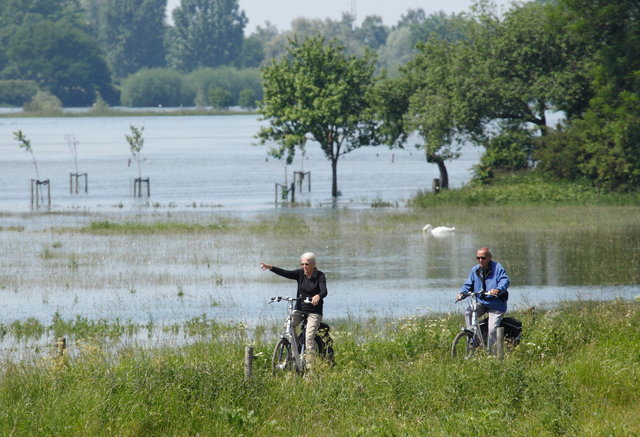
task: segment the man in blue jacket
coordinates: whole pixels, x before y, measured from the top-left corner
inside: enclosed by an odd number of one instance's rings
[[[456,302],[467,297],[473,292],[485,292],[488,294],[478,295],[478,318],[488,313],[488,340],[487,345],[491,352],[496,342],[496,330],[501,324],[504,314],[507,309],[508,289],[510,280],[505,270],[501,264],[492,260],[492,255],[489,248],[486,247],[478,249],[476,257],[478,264],[472,268],[456,299]],[[470,306],[466,311],[465,318],[467,328],[470,328],[471,322],[472,310]]]

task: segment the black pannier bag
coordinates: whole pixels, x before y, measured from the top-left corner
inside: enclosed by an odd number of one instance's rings
[[[319,356],[323,358],[330,366],[334,366],[335,362],[333,346],[333,340],[330,335],[330,326],[322,321],[315,339],[315,340]],[[302,346],[305,341],[305,337],[304,332],[299,332],[298,341],[299,352],[301,352]]]
[[[504,328],[504,333],[505,341],[510,343],[511,345],[515,346],[519,344],[522,332],[522,322],[518,319],[511,317],[504,317],[500,326]],[[488,333],[488,318],[483,318],[479,323],[482,334],[486,340]]]

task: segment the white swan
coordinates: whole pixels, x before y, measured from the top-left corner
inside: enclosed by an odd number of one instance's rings
[[[439,226],[434,228],[432,225],[428,224],[421,229],[425,233],[429,233],[432,235],[437,237],[449,235],[455,231],[455,227],[453,227]]]

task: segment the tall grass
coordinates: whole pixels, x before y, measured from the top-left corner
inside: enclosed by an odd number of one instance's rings
[[[74,344],[77,355],[4,363],[0,386],[0,435],[142,435],[363,436],[438,435],[637,435],[640,431],[640,350],[638,346],[640,322],[640,302],[575,302],[552,310],[517,314],[524,321],[525,335],[521,345],[508,352],[503,362],[486,356],[467,361],[449,358],[449,345],[461,321],[447,315],[434,318],[413,317],[394,321],[385,325],[343,322],[333,327],[337,364],[333,369],[319,366],[309,379],[294,375],[271,376],[268,366],[273,341],[253,341],[256,355],[252,378],[244,380],[242,360],[245,346],[250,340],[244,330],[238,335],[182,347],[151,350],[127,348],[116,353],[87,343]]]

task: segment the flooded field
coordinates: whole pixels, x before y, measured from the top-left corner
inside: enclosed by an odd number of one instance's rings
[[[270,323],[283,317],[284,308],[266,304],[271,296],[295,294],[295,283],[258,269],[260,260],[287,268],[297,268],[299,254],[310,249],[318,254],[318,267],[327,274],[329,293],[325,306],[327,319],[391,317],[463,310],[453,304],[453,298],[474,262],[475,248],[489,245],[512,278],[510,305],[512,309],[551,304],[560,300],[632,298],[639,295],[640,223],[628,214],[638,214],[637,208],[592,208],[580,207],[540,211],[527,208],[505,209],[497,216],[495,209],[440,209],[431,212],[388,209],[365,210],[298,208],[262,213],[250,218],[224,214],[149,210],[149,214],[39,214],[3,215],[3,221],[15,224],[2,230],[1,321],[35,318],[47,323],[56,315],[69,320],[75,317],[166,324],[206,315],[209,319],[253,325]],[[452,235],[439,239],[420,231],[425,223],[445,224],[457,227]],[[42,221],[50,216],[52,225],[44,228]]]
[[[159,332],[154,341],[162,342],[169,326],[197,318],[252,327],[280,324],[286,308],[266,303],[271,296],[295,294],[295,283],[258,269],[261,261],[287,268],[297,268],[300,253],[313,250],[318,256],[318,267],[327,274],[329,293],[325,306],[326,321],[392,318],[446,312],[461,314],[465,306],[452,301],[474,262],[477,247],[491,246],[495,259],[505,266],[512,279],[509,304],[512,310],[552,305],[560,300],[634,298],[640,295],[640,209],[608,207],[441,208],[413,211],[404,202],[419,190],[430,189],[431,179],[437,177],[435,166],[428,167],[419,151],[367,148],[348,156],[339,165],[340,202],[330,205],[330,165],[315,149],[287,171],[290,179],[293,170],[312,171],[313,191],[301,194],[301,207],[274,207],[274,182],[284,180],[284,166],[266,156],[266,148],[252,145],[259,122],[253,117],[167,117],[95,119],[0,119],[1,172],[0,177],[0,324],[5,327],[18,323],[82,319],[153,326]],[[123,137],[129,124],[146,125],[148,136],[143,167],[152,180],[152,198],[132,198],[130,182],[135,171],[127,166],[128,150]],[[33,169],[31,159],[11,138],[11,132],[20,129],[32,140],[42,173],[52,177],[52,208],[30,208],[27,182]],[[73,132],[81,142],[80,163],[90,174],[89,194],[69,194],[68,175],[72,163],[64,137]],[[466,147],[462,159],[449,165],[452,187],[467,183],[479,151]],[[439,239],[420,231],[426,223],[456,227],[455,233]],[[371,208],[380,201],[392,207]]]

